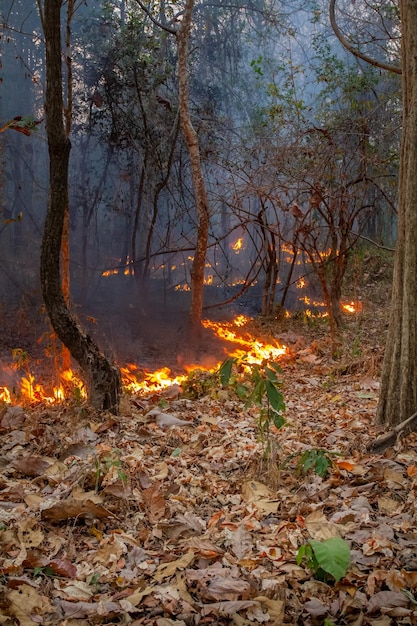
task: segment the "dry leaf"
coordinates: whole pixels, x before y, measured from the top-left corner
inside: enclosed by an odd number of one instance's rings
[[[89,517],[98,519],[102,519],[108,517],[114,517],[114,514],[101,505],[95,503],[90,500],[85,501],[72,498],[63,500],[47,508],[42,509],[41,514],[41,519],[54,523],[67,520],[73,518],[82,518]]]
[[[162,582],[162,580],[166,578],[171,576],[177,572],[183,570],[193,563],[195,557],[194,552],[189,551],[185,554],[179,559],[160,565],[157,569],[153,577],[157,582]]]
[[[253,543],[251,535],[245,528],[244,524],[240,524],[237,530],[233,534],[230,542],[230,546],[232,550],[236,557],[240,560],[250,556],[252,551]]]
[[[143,501],[148,513],[149,520],[151,523],[155,523],[162,519],[165,515],[166,501],[160,490],[161,483],[157,481],[150,487],[146,489],[142,492]]]
[[[9,615],[14,617],[18,620],[19,626],[32,626],[36,624],[42,623],[43,620],[41,616],[55,612],[55,609],[47,597],[41,595],[31,586],[24,584],[15,590],[7,591],[5,595],[7,600],[10,604],[8,609]]]

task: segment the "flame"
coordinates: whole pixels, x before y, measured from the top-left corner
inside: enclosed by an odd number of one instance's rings
[[[286,346],[276,345],[261,342],[250,337],[249,335],[241,336],[237,334],[237,329],[247,324],[252,319],[239,314],[235,319],[230,322],[219,323],[208,320],[203,320],[203,327],[212,329],[218,337],[230,342],[237,344],[241,347],[234,350],[229,356],[244,359],[248,365],[258,364],[259,365],[263,363],[267,360],[277,360],[287,353],[288,351]]]
[[[0,401],[6,403],[6,404],[10,404],[11,402],[11,397],[10,392],[8,388],[4,386],[0,386]]]
[[[301,289],[305,287],[306,286],[306,282],[304,278],[305,277],[300,277],[296,284],[296,288]]]
[[[233,343],[236,347],[229,355],[243,360],[246,365],[261,364],[269,360],[277,360],[287,353],[287,347],[276,344],[269,344],[252,338],[247,332],[242,335],[242,329],[250,323],[252,318],[242,315],[237,315],[232,321],[223,323],[204,320],[203,327],[211,329],[218,337]],[[86,398],[87,394],[83,383],[72,370],[66,370],[60,377],[60,383],[47,392],[42,384],[38,383],[32,373],[27,372],[21,377],[19,392],[15,394],[19,401],[33,404],[43,402],[49,404],[58,403],[76,393],[78,397]],[[180,385],[186,379],[186,375],[174,375],[169,368],[165,367],[152,372],[140,368],[134,364],[127,364],[121,368],[123,386],[126,391],[133,393],[154,393],[173,385]],[[0,386],[0,401],[8,404],[12,403],[12,395],[7,386]],[[217,370],[221,363],[217,363],[214,367],[197,367],[201,369],[213,372]],[[196,368],[190,365],[184,368],[188,371]]]
[[[84,398],[88,397],[83,383],[72,370],[66,370],[61,375],[61,380],[60,384],[53,386],[49,392],[45,389],[43,385],[37,382],[34,375],[29,372],[25,375],[21,377],[19,390],[15,395],[24,403],[42,403],[53,404],[62,401],[77,389],[80,397]],[[10,404],[12,403],[12,395],[9,389],[5,386],[0,388],[0,401]]]
[[[204,285],[212,285],[213,283],[213,279],[214,279],[213,275],[208,275],[204,280]]]
[[[344,312],[354,314],[362,311],[362,303],[358,301],[352,301],[348,303],[342,303],[341,305]]]
[[[137,365],[133,364],[129,364],[121,368],[123,387],[131,393],[146,392],[144,393],[155,392],[175,384],[180,385],[185,379],[187,375],[173,376],[170,369],[166,367],[160,369],[153,372],[145,370],[141,372]]]
[[[101,276],[106,277],[111,275],[115,275],[119,273],[119,270],[115,268],[116,269],[112,269],[108,270],[102,272]]]
[[[239,254],[242,249],[243,245],[243,238],[238,238],[236,242],[230,246],[232,250],[233,250],[237,253],[235,254]]]

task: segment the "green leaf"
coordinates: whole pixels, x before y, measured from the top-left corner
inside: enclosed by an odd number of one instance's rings
[[[234,359],[233,358],[229,358],[224,361],[221,365],[219,369],[220,377],[220,379],[222,386],[226,386],[229,384],[231,376],[233,363],[234,363]]]
[[[239,399],[243,400],[247,399],[248,395],[248,390],[246,386],[241,383],[237,382],[236,387],[236,392],[239,398]]]
[[[278,413],[285,411],[285,405],[282,394],[278,387],[270,379],[265,381],[266,388],[266,392],[268,400],[273,409]]]
[[[276,428],[279,429],[283,427],[286,423],[286,421],[284,417],[279,413],[273,412],[272,415],[272,420]]]
[[[313,551],[319,567],[334,578],[336,582],[345,576],[350,562],[350,548],[346,541],[339,537],[334,537],[321,542],[313,540],[309,541]]]
[[[331,461],[325,454],[320,451],[317,454],[315,464],[315,471],[319,476],[323,477],[327,475],[329,468],[330,465],[331,467]]]

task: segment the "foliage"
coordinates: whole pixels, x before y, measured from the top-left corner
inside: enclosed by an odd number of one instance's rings
[[[108,456],[97,458],[95,462],[95,491],[98,492],[103,485],[106,475],[115,473],[118,480],[125,484],[128,478],[120,459],[121,451],[114,448]]]
[[[329,581],[329,575],[337,582],[345,576],[350,562],[350,548],[346,541],[339,537],[332,537],[321,542],[316,540],[310,539],[308,543],[300,546],[296,557],[296,561],[299,566],[304,560],[308,568],[312,570],[315,576],[318,580]]]
[[[285,404],[281,388],[281,382],[278,375],[282,370],[278,364],[272,363],[260,365],[254,364],[249,366],[244,359],[229,358],[223,362],[219,369],[220,381],[223,387],[230,385],[234,388],[239,398],[245,398],[247,407],[254,404],[260,407],[258,426],[261,440],[263,441],[269,432],[271,426],[274,425],[278,430],[286,424],[283,414],[285,410]],[[242,369],[245,373],[243,383],[239,374]],[[233,366],[235,367],[237,373],[233,375]]]
[[[34,132],[38,130],[38,125],[42,123],[43,120],[37,120],[30,116],[17,116],[11,120],[0,126],[0,133],[4,132],[7,130],[14,130],[25,135],[25,136],[29,136]]]
[[[339,453],[329,451],[324,449],[316,448],[308,449],[303,452],[297,452],[291,455],[282,463],[281,468],[286,467],[291,460],[295,458],[297,459],[297,469],[298,473],[307,474],[311,469],[315,473],[323,478],[327,476],[333,464],[332,457],[338,455]]]

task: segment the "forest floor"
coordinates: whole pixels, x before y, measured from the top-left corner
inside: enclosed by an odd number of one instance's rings
[[[124,395],[119,417],[97,412],[78,402],[36,406],[4,405],[0,408],[0,586],[0,625],[84,626],[102,624],[158,625],[231,624],[355,625],[417,624],[417,541],[415,492],[417,488],[417,438],[413,433],[379,456],[367,453],[367,445],[378,435],[374,422],[389,303],[389,285],[384,265],[370,263],[354,296],[362,298],[362,312],[347,318],[336,359],[332,353],[325,320],[253,321],[244,331],[254,337],[272,337],[290,348],[280,364],[286,423],[280,430],[272,425],[263,441],[259,436],[259,406],[241,401],[232,386],[221,387],[217,376],[203,372],[193,375],[181,394],[178,386],[150,395]],[[319,561],[297,558],[301,546],[327,546],[329,553],[314,553]],[[350,550],[350,562],[346,568],[336,546],[327,540],[341,537]]]

